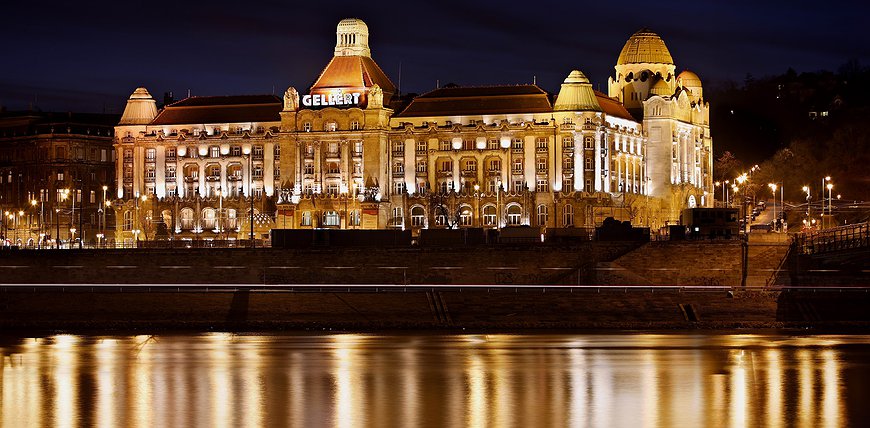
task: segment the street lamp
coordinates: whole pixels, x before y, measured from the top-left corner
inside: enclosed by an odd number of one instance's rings
[[[776,212],[776,203],[775,199],[777,188],[781,189],[780,190],[781,196],[781,206],[780,204],[781,215],[784,219],[785,215],[784,214],[784,186],[782,186],[782,181],[777,183],[769,183],[768,185],[772,190],[773,195],[774,217],[775,225],[779,224]]]
[[[830,182],[826,184],[826,187],[828,191],[828,217],[830,218],[832,215],[832,189],[834,185]],[[831,223],[829,219],[829,224]]]
[[[807,203],[807,211],[806,215],[807,217],[807,221],[809,221],[811,213],[811,191],[810,187],[806,185],[802,187],[802,189],[807,195],[806,199]],[[805,222],[805,224],[809,225],[810,224]]]
[[[108,188],[107,184],[102,186],[103,194],[102,204],[101,211],[101,222],[100,235],[105,238],[105,233],[107,228],[106,219],[106,211],[110,205],[107,199],[107,192]]]
[[[473,187],[475,192],[475,194],[477,201],[476,215],[477,217],[477,223],[479,227],[482,226],[480,208],[480,191],[479,193],[480,188],[479,184],[475,183]]]

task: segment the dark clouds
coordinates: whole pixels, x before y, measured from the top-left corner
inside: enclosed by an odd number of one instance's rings
[[[782,72],[790,66],[801,72],[835,68],[852,57],[870,63],[865,21],[870,8],[862,2],[731,1],[727,2],[532,2],[406,1],[358,2],[224,1],[205,2],[19,2],[6,6],[0,32],[6,53],[0,73],[0,103],[10,108],[25,108],[35,100],[45,110],[119,110],[134,87],[144,85],[156,95],[168,91],[206,95],[278,92],[291,85],[303,89],[311,84],[333,53],[335,24],[344,17],[361,17],[370,27],[373,56],[396,84],[401,61],[401,85],[404,92],[423,92],[434,87],[436,80],[472,85],[531,82],[534,76],[547,90],[554,90],[573,67],[581,69],[603,90],[624,41],[640,27],[649,27],[663,36],[680,70],[693,69],[706,82],[741,80],[748,72],[757,76]]]

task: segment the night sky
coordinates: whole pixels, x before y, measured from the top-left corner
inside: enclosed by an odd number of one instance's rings
[[[798,71],[833,70],[851,58],[870,64],[870,38],[867,34],[870,6],[864,1],[742,1],[579,2],[515,1],[477,2],[442,0],[428,2],[390,1],[369,2],[226,1],[202,2],[76,1],[16,2],[4,5],[0,28],[5,52],[0,74],[0,105],[11,110],[30,108],[119,113],[132,90],[143,85],[159,100],[165,91],[173,91],[176,98],[192,95],[280,94],[290,85],[306,91],[333,54],[335,26],[344,17],[359,17],[369,25],[372,56],[404,93],[429,91],[437,82],[470,85],[531,83],[535,75],[540,86],[553,93],[570,70],[578,68],[588,75],[596,88],[606,92],[607,79],[628,36],[645,26],[663,36],[679,70],[694,70],[708,87],[712,83],[783,73],[789,66]]]

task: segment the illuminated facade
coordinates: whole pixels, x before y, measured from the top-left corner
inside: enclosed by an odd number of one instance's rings
[[[593,90],[590,82],[578,69],[571,72],[553,97],[536,85],[439,88],[403,104],[396,96],[396,88],[372,58],[367,25],[358,19],[345,19],[337,25],[335,55],[306,94],[289,87],[282,100],[273,96],[191,97],[160,109],[144,88],[136,89],[116,130],[118,197],[124,202],[118,214],[120,239],[132,239],[144,232],[141,224],[164,223],[170,237],[191,238],[247,238],[251,196],[254,200],[256,238],[262,237],[271,228],[402,228],[414,230],[431,227],[500,227],[528,225],[552,228],[592,226],[609,216],[655,226],[676,220],[683,206],[708,204],[704,191],[711,191],[711,156],[707,106],[702,99],[700,80],[688,71],[675,78],[675,67],[660,37],[639,31],[629,40],[616,66],[617,78],[610,81],[610,96]]]

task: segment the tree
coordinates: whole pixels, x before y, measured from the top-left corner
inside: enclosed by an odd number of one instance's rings
[[[725,151],[719,158],[715,160],[714,167],[714,180],[719,181],[732,180],[743,172],[743,163],[739,160],[729,151]]]

